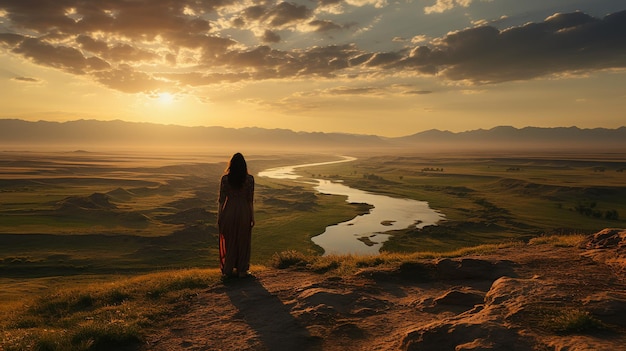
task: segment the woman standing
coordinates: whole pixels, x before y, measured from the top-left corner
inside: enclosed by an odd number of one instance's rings
[[[254,196],[254,177],[248,173],[246,161],[241,153],[237,153],[232,156],[225,173],[221,178],[218,205],[219,252],[220,256],[220,267],[223,275],[227,277],[234,276],[247,277],[250,263],[251,243],[251,233],[254,222],[253,200]]]

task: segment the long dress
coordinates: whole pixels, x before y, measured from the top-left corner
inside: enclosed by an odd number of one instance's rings
[[[233,188],[228,181],[228,175],[223,175],[220,182],[219,203],[220,208],[218,221],[219,229],[219,243],[220,267],[223,274],[230,275],[235,268],[239,275],[246,274],[249,268],[250,263],[251,243],[251,237],[253,214],[254,180],[253,175],[248,175],[241,188]]]

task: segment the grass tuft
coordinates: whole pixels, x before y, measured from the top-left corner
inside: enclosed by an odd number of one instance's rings
[[[523,242],[513,241],[496,244],[487,244],[471,247],[463,248],[448,252],[427,252],[401,253],[383,252],[378,255],[338,255],[318,256],[312,254],[308,255],[295,250],[284,251],[279,253],[275,253],[269,263],[270,266],[279,269],[293,268],[306,269],[318,273],[331,273],[337,275],[348,275],[353,274],[359,270],[365,268],[385,266],[398,266],[404,263],[424,259],[430,259],[447,257],[449,258],[492,253],[496,252],[500,249],[519,246],[525,244]]]
[[[556,332],[565,334],[586,333],[605,329],[606,327],[601,321],[592,316],[589,312],[577,309],[568,309],[561,311],[549,321],[549,327]]]
[[[312,263],[316,258],[310,255],[306,255],[298,251],[294,250],[290,250],[276,253],[271,257],[270,266],[279,269],[284,269],[295,266],[299,267],[306,266]]]
[[[530,240],[528,244],[533,245],[549,244],[557,247],[576,247],[585,239],[585,235],[573,234],[571,235],[550,235],[537,237]]]

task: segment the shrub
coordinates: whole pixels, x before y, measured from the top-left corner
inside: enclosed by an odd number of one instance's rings
[[[597,330],[605,329],[604,324],[600,321],[592,316],[589,312],[576,309],[567,309],[557,314],[550,322],[553,330],[560,333],[570,334],[571,333],[585,333]]]
[[[272,256],[270,263],[271,266],[278,269],[283,269],[288,268],[292,266],[304,266],[310,263],[310,257],[308,257],[304,254],[298,251],[294,250],[290,250],[276,253]]]

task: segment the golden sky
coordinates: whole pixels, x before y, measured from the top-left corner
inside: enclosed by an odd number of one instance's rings
[[[403,136],[430,129],[461,131],[505,125],[549,127],[566,126],[615,128],[626,124],[626,6],[618,0],[527,0],[308,0],[283,2],[271,0],[121,0],[99,1],[77,0],[0,0],[0,118],[57,121],[87,119],[132,121],[198,126],[285,128],[295,130]]]

